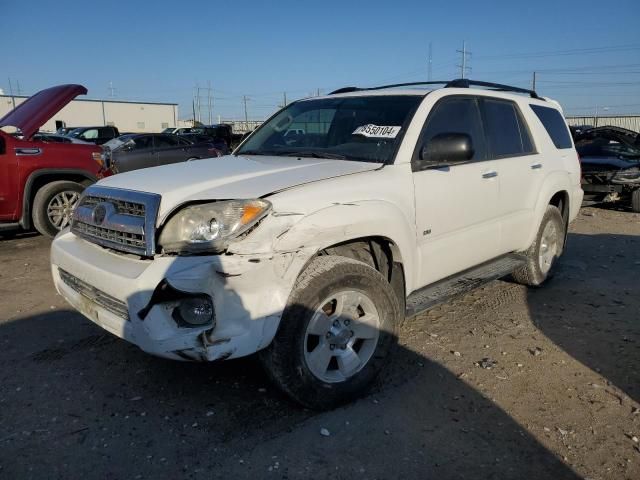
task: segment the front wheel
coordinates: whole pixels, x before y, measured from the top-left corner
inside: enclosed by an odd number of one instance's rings
[[[632,191],[631,198],[631,207],[633,212],[640,213],[640,188],[636,188],[636,189]]]
[[[272,343],[259,354],[267,372],[278,386],[293,399],[310,408],[322,410],[332,408],[362,395],[372,383],[384,365],[387,357],[397,339],[395,329],[401,319],[400,304],[388,282],[378,271],[359,261],[339,256],[321,256],[312,260],[298,279],[283,314],[278,331]]]
[[[53,237],[61,230],[70,224],[73,211],[84,188],[83,186],[75,182],[69,181],[54,181],[40,188],[36,194],[32,205],[33,213],[33,220],[36,230],[43,235]]]
[[[552,205],[548,205],[533,243],[525,253],[526,261],[524,266],[513,272],[512,276],[519,283],[531,286],[538,286],[553,275],[554,268],[557,260],[561,255],[564,249],[565,231],[564,220],[558,208]]]

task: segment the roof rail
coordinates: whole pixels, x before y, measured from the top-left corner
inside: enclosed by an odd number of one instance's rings
[[[529,95],[533,98],[545,100],[539,96],[534,90],[532,90],[501,84],[489,82],[471,80],[467,79],[455,79],[448,81],[437,81],[415,82],[392,84],[380,86],[364,88],[356,87],[344,87],[331,92],[330,95],[335,94],[359,91],[365,91],[378,90],[390,88],[429,85],[444,85],[444,88],[469,88],[472,86],[478,86],[485,87],[500,91],[506,91],[520,93],[525,93]]]

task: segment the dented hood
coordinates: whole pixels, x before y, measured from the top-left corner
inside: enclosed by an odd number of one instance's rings
[[[18,128],[26,139],[31,138],[38,130],[43,125],[77,96],[86,94],[87,90],[83,85],[67,84],[53,87],[43,90],[35,94],[19,105],[0,119],[0,127],[11,126]]]
[[[352,161],[285,157],[259,156],[229,156],[198,160],[128,172],[103,179],[99,182],[100,186],[143,191],[162,195],[159,216],[160,220],[178,205],[192,201],[258,198],[282,190],[310,182],[381,168],[382,164]]]

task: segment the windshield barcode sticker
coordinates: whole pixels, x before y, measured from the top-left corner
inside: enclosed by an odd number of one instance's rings
[[[399,126],[379,126],[372,124],[369,124],[358,127],[352,134],[355,135],[362,135],[367,137],[384,138],[395,138],[400,131],[401,127]]]

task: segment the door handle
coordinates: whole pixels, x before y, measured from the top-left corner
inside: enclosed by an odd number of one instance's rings
[[[532,164],[531,163],[530,168],[534,170],[538,169],[542,169],[543,165],[540,163],[535,163],[537,164]]]
[[[495,171],[489,171],[482,174],[482,178],[486,179],[491,178],[497,177],[498,175],[499,174]]]

